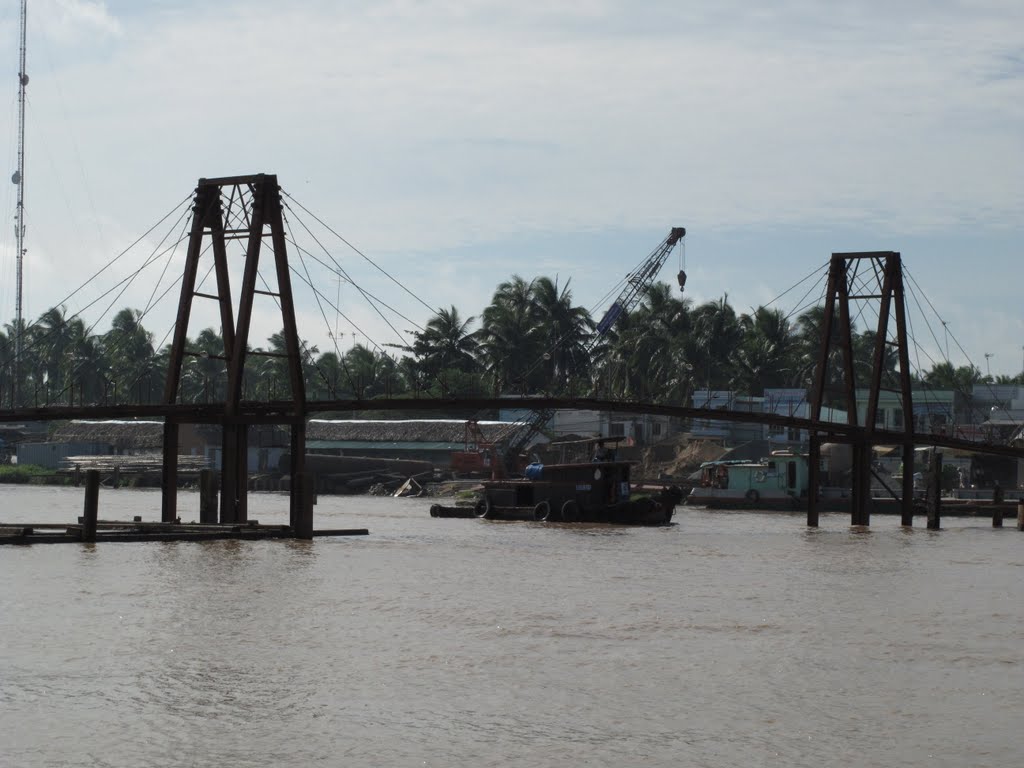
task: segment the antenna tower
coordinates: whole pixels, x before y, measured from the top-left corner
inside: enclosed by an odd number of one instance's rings
[[[19,90],[19,109],[17,169],[11,180],[17,185],[16,234],[16,301],[13,406],[19,402],[20,372],[23,353],[23,266],[25,252],[24,243],[25,230],[24,215],[24,172],[25,150],[25,114],[26,90],[29,78],[26,72],[27,0],[22,0],[20,19]]]

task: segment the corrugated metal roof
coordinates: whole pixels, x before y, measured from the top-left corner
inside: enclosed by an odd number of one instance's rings
[[[431,441],[357,441],[335,440],[309,440],[306,447],[311,450],[321,449],[359,450],[363,449],[384,450],[460,450],[464,448],[464,443],[458,443]]]
[[[360,442],[369,441],[383,443],[393,442],[432,443],[439,442],[464,445],[466,434],[466,420],[310,420],[307,427],[307,441],[320,440]],[[485,440],[492,441],[513,426],[507,423],[481,422],[479,426]]]

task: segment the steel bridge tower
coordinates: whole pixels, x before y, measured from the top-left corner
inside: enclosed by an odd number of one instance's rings
[[[880,394],[884,391],[897,392],[901,403],[902,423],[894,426],[902,435],[903,473],[901,495],[903,525],[911,525],[913,512],[914,426],[902,264],[899,252],[832,253],[825,298],[821,345],[811,400],[811,421],[820,423],[821,431],[812,430],[810,437],[808,508],[808,525],[817,526],[821,444],[828,435],[827,422],[820,422],[830,374],[838,364],[841,370],[840,393],[833,392],[831,402],[846,409],[848,425],[862,428],[852,433],[854,437],[827,439],[850,444],[852,453],[851,523],[855,525],[869,525],[871,498],[870,490],[871,456],[878,424]],[[862,424],[858,422],[858,405],[855,374],[851,305],[853,301],[878,302],[878,321]],[[884,374],[894,361],[897,368],[893,381],[884,381]],[[895,333],[890,337],[890,320],[895,323]]]
[[[247,349],[255,295],[272,296],[280,310],[285,346],[285,357],[291,389],[290,400],[274,402],[273,415],[260,417],[258,422],[283,424],[290,428],[291,524],[300,536],[312,530],[312,518],[304,499],[304,475],[306,400],[290,279],[280,191],[276,175],[262,174],[199,180],[194,199],[192,221],[164,396],[164,405],[178,405],[184,358],[197,354],[186,349],[190,315],[194,298],[209,299],[218,303],[223,339],[223,359],[228,374],[223,414],[204,419],[199,416],[167,416],[164,427],[162,521],[173,522],[176,516],[178,437],[181,423],[217,423],[223,428],[220,523],[247,522],[247,489],[248,427],[257,422],[253,416],[245,416],[242,408],[243,376],[248,355],[274,355]],[[245,258],[236,316],[229,278],[227,246],[229,239],[245,242]],[[277,283],[277,289],[257,289],[260,259],[268,239]],[[204,293],[196,289],[200,263],[207,252],[212,253],[215,293]]]

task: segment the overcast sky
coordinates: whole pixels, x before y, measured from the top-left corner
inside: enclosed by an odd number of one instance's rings
[[[1024,360],[1024,8],[1021,2],[779,2],[760,9],[747,2],[406,0],[399,2],[106,2],[37,0],[29,7],[26,316],[34,319],[188,196],[199,177],[276,172],[284,189],[434,307],[456,305],[465,315],[478,314],[497,284],[514,273],[569,278],[578,303],[591,307],[678,224],[687,227],[687,295],[697,303],[724,296],[741,312],[770,301],[825,263],[832,251],[897,250],[934,311],[916,321],[926,370],[948,344],[954,364],[970,361],[991,373],[1020,373]],[[0,117],[10,170],[16,167],[18,7],[11,1],[0,15],[0,61],[8,62],[8,108]],[[366,336],[393,343],[393,334],[347,285],[341,300],[358,331],[331,315],[347,345]],[[0,319],[14,317],[14,229],[6,226],[0,238]],[[421,326],[430,313],[393,288],[387,299]],[[313,318],[299,332],[325,350],[323,321]],[[10,184],[0,202],[13,218],[16,188]],[[358,282],[361,258],[339,250]],[[159,341],[174,307],[151,323]],[[268,333],[281,325],[269,318],[254,331]],[[793,310],[803,290],[778,305]],[[389,290],[363,271],[374,292]],[[672,282],[676,259],[661,274]]]

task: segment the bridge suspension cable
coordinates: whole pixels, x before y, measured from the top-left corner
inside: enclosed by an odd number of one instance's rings
[[[301,209],[313,218],[314,220],[384,275],[396,285],[430,311],[437,311],[426,303],[422,299],[380,266],[364,253],[353,245],[316,215],[304,206],[286,191],[282,190],[282,194],[297,205]]]

